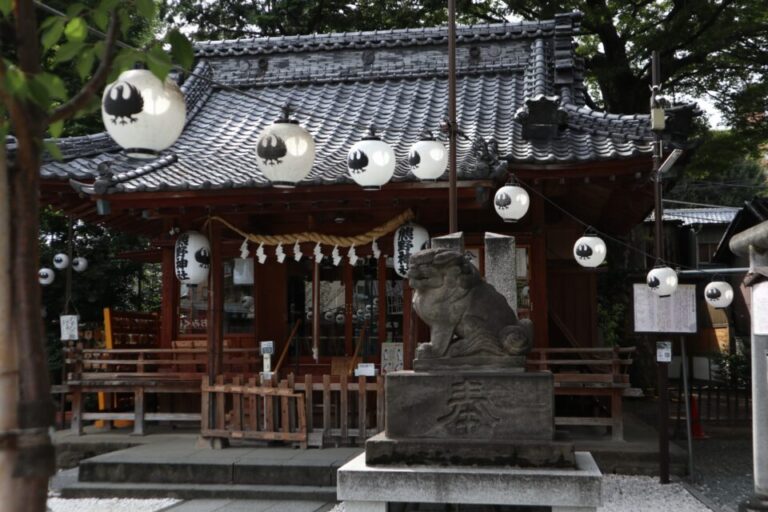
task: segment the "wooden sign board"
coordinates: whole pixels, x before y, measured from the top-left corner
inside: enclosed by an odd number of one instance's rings
[[[695,285],[679,285],[676,291],[669,297],[660,297],[656,295],[644,284],[633,284],[634,298],[634,320],[635,332],[676,333],[697,333],[697,326]]]

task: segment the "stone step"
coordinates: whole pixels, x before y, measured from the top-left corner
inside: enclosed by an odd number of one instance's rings
[[[64,487],[60,491],[62,498],[173,498],[186,500],[195,499],[265,500],[319,501],[336,502],[336,486],[260,485],[212,484],[149,483],[129,482],[124,483],[104,482],[78,482]]]
[[[343,460],[337,463],[285,460],[275,460],[239,462],[234,464],[219,464],[207,462],[177,461],[164,463],[133,461],[106,461],[95,458],[81,462],[79,476],[81,482],[141,483],[143,482],[177,484],[193,483],[204,484],[266,485],[270,486],[288,484],[296,486],[336,486],[336,470],[343,464]]]

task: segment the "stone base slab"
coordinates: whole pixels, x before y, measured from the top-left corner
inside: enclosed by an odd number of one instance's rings
[[[486,371],[430,372],[399,371],[387,374],[385,395],[386,415],[385,432],[389,438],[423,438],[464,440],[471,439],[508,442],[515,440],[536,441],[551,441],[554,437],[554,389],[552,373],[546,372]]]
[[[531,506],[552,507],[552,511],[595,511],[601,504],[601,473],[589,452],[575,452],[576,469],[530,469],[499,467],[372,466],[366,465],[364,453],[339,468],[337,478],[337,499],[348,504],[347,511],[385,511],[387,502]]]
[[[510,442],[477,440],[407,439],[402,438],[392,439],[382,432],[367,440],[365,446],[366,464],[371,465],[412,464],[444,465],[505,466],[527,468],[534,467],[571,468],[575,467],[574,451],[572,443],[548,441],[514,441]]]

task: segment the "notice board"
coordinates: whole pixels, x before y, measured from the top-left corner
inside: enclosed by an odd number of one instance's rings
[[[634,297],[634,320],[635,332],[678,333],[697,333],[697,325],[695,285],[679,285],[676,291],[669,297],[662,298],[654,294],[645,283],[633,285]]]

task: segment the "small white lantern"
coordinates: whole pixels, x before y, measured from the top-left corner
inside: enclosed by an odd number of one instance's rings
[[[75,257],[72,262],[72,268],[77,272],[84,272],[88,267],[88,260],[83,257]]]
[[[716,308],[721,309],[725,308],[731,305],[734,295],[732,286],[728,283],[724,281],[713,281],[706,286],[704,291],[705,299],[709,304]]]
[[[53,258],[53,264],[56,269],[61,270],[66,269],[69,264],[69,258],[67,254],[61,253],[57,253]]]
[[[392,178],[395,169],[396,161],[395,153],[391,146],[376,136],[372,128],[370,134],[360,141],[353,145],[348,154],[348,171],[353,180],[365,190],[378,190]]]
[[[499,189],[496,193],[494,199],[494,206],[497,213],[505,222],[515,222],[522,218],[527,213],[530,203],[530,199],[526,190],[519,186],[511,184],[507,184]]]
[[[286,106],[283,110],[283,117],[264,129],[260,134],[256,150],[258,167],[261,171],[270,181],[274,187],[283,188],[292,188],[309,174],[313,165],[315,156],[315,143],[310,133],[299,125],[296,121],[290,119],[290,107]]]
[[[394,269],[397,274],[402,277],[407,277],[410,256],[426,247],[429,241],[429,235],[426,229],[416,224],[408,223],[399,227],[396,231],[394,235],[393,245],[394,249]]]
[[[163,83],[150,70],[136,69],[123,72],[116,81],[106,87],[102,99],[102,119],[108,133],[125,151],[128,156],[136,158],[154,158],[160,152],[171,146],[179,137],[184,127],[186,115],[186,106],[183,94],[176,83],[168,77]]]
[[[41,268],[38,272],[38,280],[41,285],[46,286],[52,284],[55,278],[55,275],[53,270],[49,268]]]
[[[175,273],[177,278],[183,283],[189,285],[197,285],[206,281],[209,273],[211,252],[209,243],[206,237],[195,231],[188,231],[178,236],[175,246]]]
[[[606,257],[606,246],[604,241],[599,237],[593,234],[588,234],[578,239],[574,245],[573,251],[574,257],[577,263],[584,267],[591,268],[597,267],[602,264]]]
[[[448,153],[444,145],[436,139],[429,133],[426,137],[412,145],[409,154],[409,163],[413,174],[421,180],[432,181],[436,180],[443,175],[446,169],[448,160]]]
[[[656,266],[647,275],[647,284],[653,293],[661,297],[668,297],[677,290],[678,282],[678,277],[676,272],[672,269],[666,266]]]

